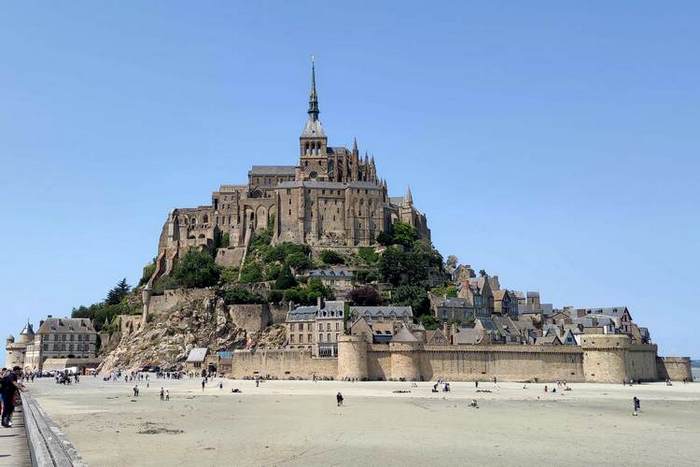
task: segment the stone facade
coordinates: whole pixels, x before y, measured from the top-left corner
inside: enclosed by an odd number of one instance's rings
[[[218,263],[227,266],[237,266],[244,260],[246,248],[255,231],[269,227],[273,227],[273,243],[288,241],[307,244],[314,248],[331,248],[346,250],[375,244],[377,235],[388,230],[392,223],[399,221],[413,225],[422,238],[431,239],[426,216],[415,208],[410,188],[404,197],[393,198],[389,196],[387,182],[379,178],[373,156],[361,157],[356,141],[351,148],[329,146],[327,137],[320,121],[314,71],[312,69],[312,82],[307,120],[299,140],[298,164],[287,166],[253,166],[248,175],[248,183],[243,185],[221,185],[218,190],[212,193],[211,204],[192,208],[178,208],[170,212],[161,232],[155,271],[149,285],[159,276],[170,272],[177,257],[189,248],[219,247],[216,257]]]
[[[16,343],[12,336],[8,337],[6,348],[6,366],[19,366],[26,370],[33,371],[42,371],[44,363],[48,360],[70,361],[79,363],[84,360],[92,365],[96,354],[97,334],[90,320],[82,318],[54,318],[49,316],[46,320],[42,321],[38,330],[34,334],[31,324],[27,324],[20,334],[20,338]],[[82,366],[76,364],[72,366]]]

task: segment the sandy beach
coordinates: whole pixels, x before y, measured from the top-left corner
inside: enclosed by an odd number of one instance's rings
[[[30,383],[31,392],[77,447],[85,461],[94,466],[152,465],[453,465],[476,464],[506,466],[527,465],[696,465],[700,456],[700,383],[666,385],[659,383],[631,386],[595,384],[574,384],[570,392],[544,393],[544,384],[500,383],[480,383],[479,389],[492,391],[476,393],[474,383],[453,383],[451,393],[431,393],[432,383],[408,383],[374,382],[360,383],[293,381],[263,382],[258,389],[253,381],[215,380],[202,391],[199,379],[153,380],[148,388],[140,382],[140,397],[131,397],[132,383],[110,382],[84,377],[78,385],[62,386],[47,378]],[[641,398],[641,414],[632,417],[632,396]],[[161,402],[158,395],[161,385],[170,391],[171,401]],[[335,396],[339,390],[345,397],[345,405],[337,408]],[[468,408],[468,401],[477,398],[480,409]],[[232,393],[231,388],[240,388],[241,394]]]

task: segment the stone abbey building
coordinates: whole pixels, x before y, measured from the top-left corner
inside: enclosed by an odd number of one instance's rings
[[[298,164],[286,166],[253,166],[248,175],[248,183],[243,185],[221,185],[218,191],[213,192],[211,205],[192,208],[178,208],[170,212],[161,233],[155,278],[170,271],[175,259],[189,247],[213,246],[217,238],[228,237],[228,247],[219,249],[216,260],[219,264],[236,266],[241,263],[248,243],[257,229],[273,227],[273,243],[286,242],[304,243],[316,249],[325,248],[345,250],[374,244],[379,233],[387,231],[393,222],[400,221],[414,226],[422,238],[430,239],[426,216],[415,208],[409,187],[404,197],[390,197],[386,180],[381,179],[377,172],[374,157],[361,156],[356,140],[351,148],[330,146],[320,119],[314,67],[312,64],[312,76],[307,120],[299,139]]]

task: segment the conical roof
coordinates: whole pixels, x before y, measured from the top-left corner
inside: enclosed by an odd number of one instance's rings
[[[392,337],[392,342],[419,342],[414,335],[404,326]]]

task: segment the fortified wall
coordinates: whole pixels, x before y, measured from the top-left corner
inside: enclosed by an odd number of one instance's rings
[[[237,378],[268,375],[281,379],[318,377],[335,379],[428,381],[440,378],[452,381],[491,380],[495,377],[502,381],[534,381],[547,382],[561,380],[576,382],[619,383],[624,380],[655,381],[667,378],[681,380],[690,376],[690,361],[686,358],[656,358],[657,345],[632,344],[626,335],[587,335],[580,346],[504,345],[427,346],[414,342],[394,342],[387,344],[368,344],[360,336],[339,336],[338,358],[314,358],[309,351],[291,350],[235,351],[232,361],[231,377]]]

